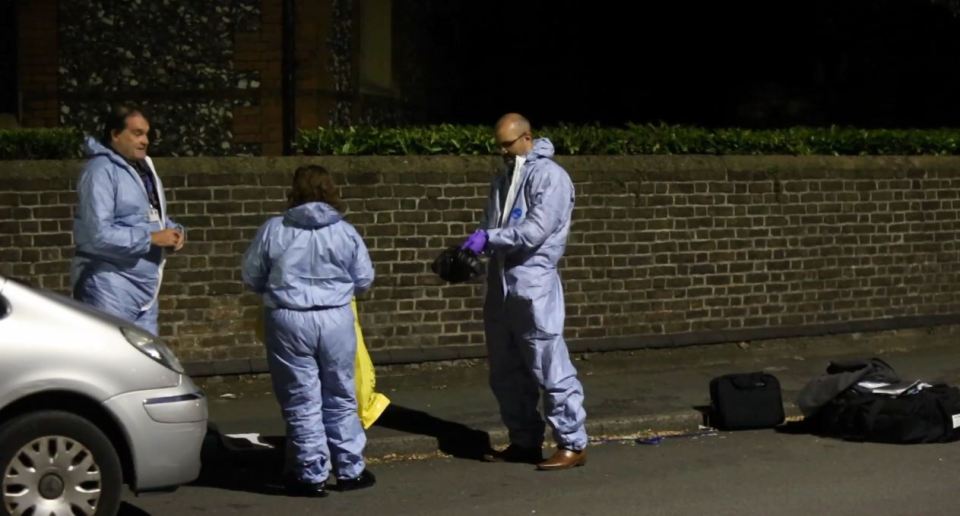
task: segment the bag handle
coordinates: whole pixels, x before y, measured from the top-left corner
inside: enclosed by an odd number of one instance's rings
[[[765,387],[769,383],[767,375],[761,372],[754,372],[754,373],[731,375],[731,382],[737,389],[752,389]]]

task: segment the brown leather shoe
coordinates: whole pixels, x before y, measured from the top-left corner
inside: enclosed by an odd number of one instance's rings
[[[507,448],[501,451],[495,450],[490,450],[482,455],[485,462],[503,462],[516,463],[537,464],[543,461],[542,448],[532,448],[522,447],[511,443]]]
[[[586,450],[576,451],[562,448],[558,448],[556,452],[547,460],[537,464],[537,469],[543,471],[562,470],[585,465],[586,461]]]

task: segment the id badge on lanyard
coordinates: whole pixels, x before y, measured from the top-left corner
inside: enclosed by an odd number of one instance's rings
[[[159,210],[152,208],[148,211],[148,214],[149,222],[154,223],[159,223],[161,219],[160,218]]]

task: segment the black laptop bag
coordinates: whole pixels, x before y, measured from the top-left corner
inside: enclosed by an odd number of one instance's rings
[[[761,372],[722,375],[710,381],[711,412],[710,421],[712,426],[724,430],[733,430],[763,428],[771,428],[782,423],[785,419],[779,381],[772,375]]]

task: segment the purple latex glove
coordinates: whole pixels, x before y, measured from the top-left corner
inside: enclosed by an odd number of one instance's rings
[[[477,229],[474,233],[470,235],[460,248],[463,249],[469,249],[478,254],[481,254],[486,246],[487,242],[487,232],[482,229]]]

